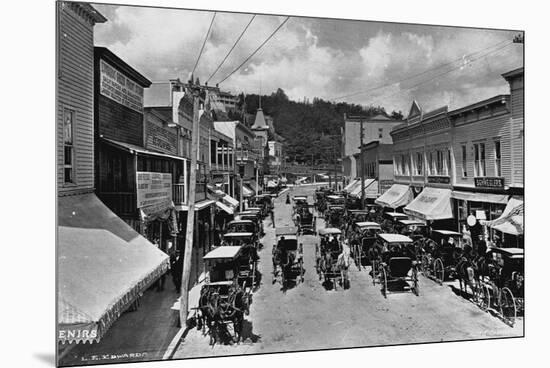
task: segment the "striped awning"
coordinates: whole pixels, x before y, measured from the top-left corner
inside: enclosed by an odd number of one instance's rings
[[[512,197],[508,202],[503,212],[499,218],[491,221],[480,221],[481,224],[502,232],[513,235],[521,235],[524,231],[524,208],[523,197]]]
[[[139,295],[144,290],[169,269],[169,257],[138,233],[112,212],[93,194],[80,195],[59,197],[58,202],[58,232],[57,257],[58,297],[57,314],[58,318],[57,333],[59,343],[75,343],[98,342],[108,329]]]
[[[379,197],[375,201],[375,203],[383,207],[396,208],[409,204],[413,199],[413,194],[411,188],[407,185],[397,184],[393,184],[390,188]]]

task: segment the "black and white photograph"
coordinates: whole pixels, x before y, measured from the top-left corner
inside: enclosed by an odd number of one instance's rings
[[[204,2],[204,9],[160,6],[56,1],[55,36],[56,322],[56,365],[65,367],[419,344],[512,339],[519,342],[525,338],[524,189],[525,185],[524,86],[525,30],[515,27],[472,27],[466,24],[427,24],[371,19],[367,13],[345,19],[302,15],[216,10]],[[467,354],[468,344],[455,348]]]

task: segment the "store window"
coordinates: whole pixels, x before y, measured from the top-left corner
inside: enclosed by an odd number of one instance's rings
[[[436,152],[436,175],[442,175],[443,173],[443,152],[439,150],[437,151]]]
[[[429,160],[428,164],[429,170],[428,170],[429,175],[436,175],[434,154],[431,150],[429,153]]]
[[[223,146],[220,145],[222,144],[217,143],[217,163],[218,165],[222,165],[223,163]]]
[[[214,140],[210,140],[210,158],[211,164],[216,164],[216,157],[217,159],[216,150],[216,146],[217,142]]]
[[[462,146],[461,144],[462,160],[462,177],[467,177],[467,147],[464,143]]]
[[[423,160],[422,153],[417,153],[416,156],[416,174],[418,175],[422,175],[423,173]]]
[[[477,143],[475,144],[474,145],[474,175],[478,177],[482,177],[486,176],[485,157],[485,144],[483,143]]]
[[[65,183],[75,183],[74,176],[74,147],[73,143],[75,111],[68,109],[64,109],[63,116],[63,142],[64,150],[63,167],[64,169],[63,174]]]
[[[495,175],[498,177],[502,176],[501,175],[501,147],[500,140],[498,139],[494,141],[494,145],[495,165]]]

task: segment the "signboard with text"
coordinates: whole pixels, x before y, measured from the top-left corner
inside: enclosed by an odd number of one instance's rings
[[[100,94],[120,104],[138,112],[143,113],[143,87],[133,81],[121,73],[109,64],[103,60],[100,60]]]
[[[428,183],[447,184],[451,183],[450,182],[450,177],[448,176],[428,176],[427,179]]]
[[[142,208],[150,206],[155,206],[167,204],[169,205],[172,200],[172,175],[168,173],[148,172],[137,172],[137,207]]]
[[[475,177],[474,179],[475,187],[486,188],[496,188],[503,189],[504,187],[504,178],[500,177]]]
[[[380,180],[379,183],[379,193],[382,194],[386,192],[393,184],[393,180]]]

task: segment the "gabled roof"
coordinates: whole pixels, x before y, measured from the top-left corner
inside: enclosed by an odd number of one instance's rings
[[[128,64],[107,48],[103,47],[99,47],[95,46],[94,49],[94,53],[97,58],[101,58],[108,62],[118,69],[118,70],[137,83],[143,87],[149,87],[152,83],[152,82]]]
[[[520,67],[520,68],[515,69],[506,73],[502,74],[502,77],[507,80],[524,74],[524,67]]]
[[[407,120],[417,117],[421,117],[419,118],[422,119],[422,110],[417,101],[415,100],[414,99],[407,117]]]

